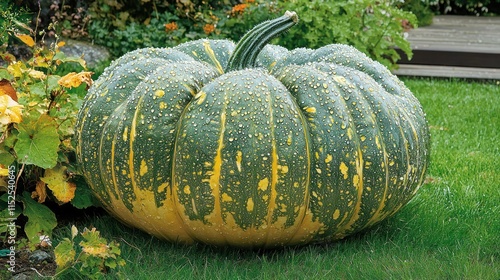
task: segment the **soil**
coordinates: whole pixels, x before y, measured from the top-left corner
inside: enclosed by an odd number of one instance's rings
[[[42,249],[51,255],[52,255],[52,259],[48,261],[44,261],[40,263],[33,263],[29,258],[32,253],[28,250],[24,249],[17,251],[16,250],[15,265],[11,268],[15,271],[13,273],[8,270],[12,266],[8,263],[9,259],[5,257],[0,258],[0,267],[4,270],[0,272],[0,278],[5,279],[14,279],[18,280],[25,279],[36,279],[37,276],[51,276],[55,275],[56,269],[56,264],[53,257],[53,248],[50,247]],[[2,248],[7,247],[3,243]]]

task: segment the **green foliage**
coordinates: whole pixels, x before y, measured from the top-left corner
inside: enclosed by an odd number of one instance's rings
[[[56,204],[74,203],[76,208],[84,208],[96,204],[87,186],[82,180],[75,179],[78,172],[74,159],[73,129],[76,119],[76,114],[86,93],[86,89],[91,83],[91,72],[86,71],[86,61],[77,57],[68,57],[58,49],[65,44],[57,40],[48,46],[37,42],[36,34],[44,35],[46,31],[38,32],[30,28],[13,9],[6,9],[1,11],[4,19],[0,25],[0,38],[3,42],[0,46],[0,56],[3,61],[0,68],[0,194],[5,202],[0,205],[0,220],[16,219],[21,213],[27,220],[24,230],[32,248],[40,242],[39,237],[43,235],[50,236],[57,223],[54,213],[44,202],[52,201]],[[26,60],[17,58],[7,50],[12,43],[17,48],[26,49],[32,56]],[[61,70],[70,65],[70,69],[78,69],[78,73]],[[7,236],[7,230],[3,225],[0,229],[0,234]]]
[[[500,14],[500,0],[424,0],[429,3],[433,7],[436,13],[445,14],[473,15],[479,16],[482,15],[496,15]]]
[[[299,24],[285,36],[280,39],[278,44],[283,45],[288,48],[295,47],[317,48],[332,43],[338,43],[351,45],[376,60],[389,67],[393,67],[400,57],[393,47],[398,47],[411,57],[412,53],[409,43],[404,39],[404,26],[411,26],[416,27],[416,17],[410,12],[404,11],[397,7],[396,2],[391,0],[378,1],[368,0],[338,1],[308,0],[290,0],[280,4],[283,9],[296,11],[300,18]]]
[[[114,241],[109,243],[105,238],[101,237],[99,232],[94,227],[90,230],[86,228],[79,234],[77,227],[71,226],[71,239],[65,238],[57,245],[54,251],[57,265],[56,276],[63,276],[69,268],[77,269],[80,275],[88,279],[101,279],[103,273],[109,272],[117,267],[125,265],[125,260],[120,257],[121,251],[118,244]]]
[[[52,231],[57,225],[57,221],[55,216],[53,212],[46,206],[33,200],[28,192],[23,192],[22,197],[22,201],[24,206],[23,213],[28,219],[28,221],[25,226],[25,232],[28,237],[31,244],[38,244],[40,240],[39,236],[41,235],[52,236]]]
[[[220,19],[226,17],[224,10],[236,1],[177,1],[175,5],[157,1],[124,0],[120,1],[108,0],[96,0],[90,5],[89,12],[92,19],[89,25],[89,32],[93,40],[97,43],[108,47],[113,55],[117,57],[127,52],[144,47],[171,47],[187,41],[207,37],[217,37],[216,26]]]
[[[429,0],[406,0],[396,4],[397,6],[406,11],[413,13],[417,17],[419,27],[431,25],[434,15],[433,7]]]
[[[274,42],[290,49],[301,47],[316,48],[333,43],[350,44],[386,66],[393,67],[400,57],[393,47],[399,47],[411,58],[411,50],[409,44],[404,38],[405,28],[417,27],[417,19],[411,12],[402,10],[399,1],[389,0],[380,1],[368,0],[341,1],[299,0],[292,0],[280,2],[266,1],[247,1],[241,4],[234,5],[233,1],[217,1],[196,5],[191,1],[184,1],[176,6],[158,6],[154,9],[142,9],[143,13],[139,14],[135,9],[127,9],[121,1],[97,0],[89,8],[92,18],[88,31],[95,42],[107,46],[115,57],[127,52],[144,47],[171,47],[187,41],[206,37],[211,38],[228,38],[236,41],[248,30],[257,23],[279,16],[286,10],[296,11],[300,19],[299,26]],[[144,16],[147,11],[151,12]]]

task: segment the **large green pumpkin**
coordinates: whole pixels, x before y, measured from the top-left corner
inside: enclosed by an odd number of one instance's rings
[[[288,11],[283,17],[260,24],[246,34],[236,46],[228,40],[198,40],[170,48],[150,48],[133,51],[114,61],[91,87],[78,117],[77,132],[77,155],[88,183],[107,210],[123,222],[163,239],[183,243],[203,242],[209,244],[248,247],[271,247],[339,239],[368,227],[392,215],[412,198],[423,181],[429,155],[429,133],[421,105],[406,87],[384,67],[353,48],[345,45],[329,45],[316,50],[298,49],[290,51],[278,46],[266,45],[270,39],[297,23],[297,14]]]

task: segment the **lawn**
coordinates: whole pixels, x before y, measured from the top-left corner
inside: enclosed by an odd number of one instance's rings
[[[146,279],[341,279],[500,279],[500,82],[475,82],[456,80],[404,79],[407,85],[421,102],[427,115],[432,140],[431,162],[426,181],[414,199],[396,215],[367,231],[334,243],[263,251],[246,251],[200,245],[186,247],[162,242],[139,231],[125,227],[107,215],[93,214],[75,224],[80,227],[93,225],[107,238],[121,242],[122,255],[128,264],[109,274],[107,278]],[[60,238],[69,236],[69,225],[56,229],[55,244]],[[60,279],[78,279],[78,274],[71,272]]]

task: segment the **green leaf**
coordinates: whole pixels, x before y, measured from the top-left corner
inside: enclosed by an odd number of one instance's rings
[[[51,92],[59,88],[60,86],[58,83],[58,82],[61,77],[57,75],[49,75],[47,79],[47,88],[48,92]]]
[[[70,57],[66,56],[63,52],[58,52],[54,55],[53,60],[55,61],[59,61],[63,63],[68,62],[75,62],[79,64],[84,68],[86,69],[86,62],[83,58],[77,57]]]
[[[43,82],[39,82],[29,86],[30,91],[30,95],[29,97],[30,101],[34,101],[31,99],[36,99],[36,101],[43,100],[46,96],[46,87],[44,83]],[[38,97],[40,98],[36,98],[37,97]]]
[[[0,147],[0,164],[5,165],[3,166],[8,166],[13,163],[15,159],[8,151],[4,150],[4,147]]]
[[[13,148],[15,143],[17,139],[18,130],[12,130],[12,132],[3,140],[3,144],[4,146],[9,148]]]
[[[48,207],[33,200],[28,192],[23,192],[21,201],[22,201],[24,205],[24,209],[23,214],[29,219],[25,226],[25,232],[28,238],[32,244],[39,244],[39,235],[46,235],[51,236],[53,230],[57,225],[57,220],[55,215]]]
[[[15,153],[16,151],[20,163],[31,164],[47,169],[52,168],[57,164],[58,152],[60,141],[57,129],[57,125],[51,117],[47,115],[41,115],[39,119],[35,122],[29,123],[27,125],[22,123],[19,126],[19,132],[18,139],[14,147]]]
[[[55,259],[57,266],[57,272],[59,272],[63,270],[70,265],[75,261],[76,251],[75,251],[73,242],[67,238],[65,238],[55,247],[54,251]]]
[[[5,193],[0,199],[2,202],[2,207],[0,207],[0,208],[4,208],[0,211],[0,233],[4,233],[8,231],[9,229],[9,224],[14,221],[22,212],[19,206],[17,204],[14,210],[8,208],[8,201],[10,202],[7,197],[8,197],[8,193]]]
[[[8,71],[6,68],[1,68],[0,71],[0,80],[4,79],[11,80],[13,77]]]
[[[80,180],[76,180],[77,188],[76,187],[75,197],[71,200],[71,204],[75,207],[79,209],[82,209],[87,208],[91,206],[98,206],[99,202],[95,199],[92,192],[86,183],[81,179]]]

